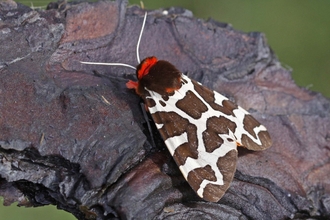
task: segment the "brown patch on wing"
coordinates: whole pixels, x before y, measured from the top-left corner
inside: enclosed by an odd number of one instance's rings
[[[215,100],[213,91],[209,89],[208,88],[201,85],[194,80],[191,79],[192,82],[194,86],[194,88],[203,99],[208,103],[209,103],[209,104],[214,102],[214,100]]]
[[[160,106],[161,104],[164,108],[166,105],[166,103],[164,101],[160,100],[159,99]]]
[[[249,115],[245,115],[243,122],[244,128],[247,132],[255,138],[259,137],[259,138],[261,141],[261,145],[259,145],[256,143],[246,135],[244,133],[242,136],[242,145],[248,149],[251,150],[256,150],[254,151],[262,150],[266,149],[271,146],[272,142],[269,134],[268,131],[260,131],[260,132],[256,134],[253,129],[260,126],[261,125],[253,116]]]
[[[203,99],[215,110],[221,111],[223,113],[227,115],[233,115],[233,114],[232,110],[237,108],[237,105],[236,105],[228,100],[224,100],[222,103],[223,106],[216,104],[215,101],[214,92],[211,90],[197,83],[196,81],[192,80],[192,82],[194,86],[194,88]]]
[[[177,101],[176,106],[178,108],[185,112],[190,116],[195,119],[199,119],[201,117],[202,113],[206,112],[208,109],[206,105],[192,92],[191,91],[187,91],[186,94],[182,100]]]
[[[174,150],[173,157],[176,162],[179,166],[185,164],[186,159],[189,157],[196,159],[198,158],[198,152],[197,150],[198,146],[197,133],[197,129],[196,125],[190,123],[187,119],[183,118],[174,112],[157,112],[152,115],[153,119],[155,123],[159,124],[163,124],[159,131],[164,141],[172,137],[182,135],[180,134],[187,133],[187,142],[179,146]]]
[[[244,119],[243,120],[243,125],[245,130],[251,135],[255,138],[257,138],[257,134],[253,131],[253,129],[261,125],[253,116],[249,115],[245,115]]]
[[[167,95],[163,95],[162,98],[164,101],[168,101],[169,100],[169,96]]]
[[[200,188],[200,185],[204,179],[206,179],[212,181],[216,181],[216,178],[215,173],[209,165],[204,166],[206,167],[197,168],[193,170],[188,173],[187,180],[191,187],[196,191]]]
[[[233,111],[234,110],[238,108],[238,106],[234,103],[228,100],[223,100],[222,104],[224,108],[225,108],[232,113]]]
[[[219,157],[217,164],[218,167],[223,177],[224,182],[229,184],[232,180],[236,169],[237,157],[237,151],[235,150],[230,150],[225,156],[221,157]]]
[[[207,184],[205,188],[204,187],[203,199],[204,199],[208,201],[215,202],[219,201],[229,187],[235,173],[236,168],[237,156],[237,151],[233,150],[230,150],[224,157],[220,157],[218,160],[217,165],[220,171],[223,176],[223,179],[224,185]]]
[[[236,124],[230,120],[222,116],[218,117],[212,117],[207,120],[207,128],[203,133],[203,139],[206,151],[208,152],[212,152],[223,144],[223,139],[218,135],[221,134],[228,134],[229,129],[233,132],[234,132],[236,128]]]
[[[190,145],[189,143],[185,143],[181,145],[174,151],[173,157],[175,160],[178,166],[184,165],[187,158],[190,157],[196,159],[198,158],[198,155],[197,146]]]
[[[150,108],[154,107],[156,105],[156,101],[155,103],[154,99],[150,98],[145,98],[147,99],[144,99],[145,104]]]
[[[187,133],[188,140],[191,145],[196,147],[197,149],[197,136],[196,131],[197,129],[195,125],[191,124],[190,124],[188,120],[182,117],[175,112],[157,112],[153,114],[152,115],[153,119],[155,123],[159,124],[163,124],[163,126],[159,131],[161,134],[164,140],[166,140],[171,137],[180,135],[185,132]]]
[[[256,144],[253,140],[250,139],[247,135],[243,134],[242,137],[242,142],[243,146],[250,150],[258,151],[267,149],[269,147],[272,145],[272,141],[270,136],[268,132],[266,131],[260,131],[258,134],[259,138],[261,141],[261,145]]]
[[[186,128],[187,140],[188,138],[187,143],[185,143],[178,147],[174,152],[173,156],[178,166],[185,164],[187,157],[190,157],[196,159],[198,158],[198,154],[197,147],[198,149],[197,131],[197,127],[194,125],[193,124],[189,124]]]
[[[228,105],[228,103],[232,103],[233,105],[233,103],[227,100],[224,100],[222,103],[224,106],[219,105],[215,103],[210,103],[210,106],[215,110],[221,111],[223,113],[227,115],[231,115],[234,116],[233,112],[232,110],[236,108],[231,108],[234,106]]]

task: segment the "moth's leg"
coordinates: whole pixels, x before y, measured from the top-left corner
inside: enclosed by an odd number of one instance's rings
[[[153,135],[152,130],[150,123],[149,118],[146,112],[147,112],[147,108],[145,104],[144,103],[140,103],[141,109],[145,120],[147,124],[148,129],[151,140],[151,143],[154,148],[156,147],[156,146]]]

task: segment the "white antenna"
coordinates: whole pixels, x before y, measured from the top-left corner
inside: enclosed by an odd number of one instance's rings
[[[133,66],[128,64],[122,63],[106,63],[92,62],[88,62],[78,61],[83,64],[96,65],[100,65],[117,66],[122,66],[131,68],[135,70],[137,69]],[[147,16],[147,12],[145,12],[145,14],[142,26],[138,40],[136,51],[137,55],[137,59],[138,63],[140,63],[139,50],[140,43],[142,36],[146,21]]]
[[[122,63],[106,63],[94,62],[90,62],[78,61],[83,64],[96,65],[101,65],[116,66],[122,66],[131,68],[135,70],[136,70],[136,67],[133,66],[128,64]]]
[[[137,60],[139,64],[140,62],[139,51],[139,47],[143,32],[146,21],[147,16],[147,12],[145,12],[145,14],[143,22],[140,33],[138,40],[136,51],[137,53]]]

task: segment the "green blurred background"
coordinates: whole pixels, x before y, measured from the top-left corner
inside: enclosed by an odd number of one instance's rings
[[[288,68],[292,68],[292,75],[294,79],[299,86],[307,88],[311,90],[321,92],[325,97],[330,97],[330,21],[330,0],[279,0],[275,1],[255,0],[202,0],[163,0],[159,1],[145,0],[143,2],[146,9],[164,8],[174,6],[184,7],[192,11],[195,16],[204,19],[211,17],[216,20],[232,24],[234,28],[245,32],[256,31],[265,33],[268,43],[275,52],[284,67]],[[56,210],[55,206],[50,206],[39,208],[18,208],[14,205],[7,207],[3,207],[1,203],[0,208],[0,216],[8,220],[24,219],[25,220],[33,219],[64,220],[75,219],[72,215],[63,211]],[[44,8],[51,1],[33,0],[21,0],[20,2],[29,6],[40,7]],[[131,0],[129,4],[141,4],[138,0]]]

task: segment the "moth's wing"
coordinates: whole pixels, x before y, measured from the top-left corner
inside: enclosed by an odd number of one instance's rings
[[[258,151],[266,149],[272,145],[272,141],[268,132],[266,128],[262,125],[251,115],[246,110],[232,102],[222,95],[203,86],[199,83],[193,80],[191,80],[194,85],[194,89],[196,90],[203,100],[205,100],[210,107],[215,110],[222,112],[224,117],[233,123],[234,123],[234,126],[228,127],[234,133],[238,146],[242,146],[250,150]],[[223,124],[218,126],[224,126]]]
[[[187,181],[200,197],[208,201],[216,202],[220,199],[228,188],[233,178],[236,169],[237,153],[237,146],[243,146],[252,150],[262,150],[271,146],[271,139],[266,128],[255,119],[246,111],[218,93],[210,90],[197,82],[182,74],[182,87],[172,95],[164,97],[152,91],[149,91],[150,95],[144,98],[153,119],[169,150]]]
[[[237,153],[237,141],[233,131],[236,122],[232,120],[233,116],[228,117],[217,109],[213,109],[208,103],[211,98],[203,94],[203,98],[199,93],[200,88],[195,87],[200,85],[183,75],[183,86],[171,96],[163,97],[154,91],[149,91],[150,95],[144,98],[153,119],[170,152],[180,169],[183,175],[191,186],[203,200],[215,202],[219,201],[229,186],[233,178],[236,169]]]
[[[236,125],[236,127],[233,131],[239,146],[245,147],[250,150],[258,151],[267,149],[272,145],[272,141],[270,136],[265,126],[261,124],[247,111],[241,107],[230,101],[225,97],[218,93],[214,91],[214,95],[216,100],[223,100],[220,102],[218,102],[218,105],[222,106],[228,110],[234,116],[233,121]]]

